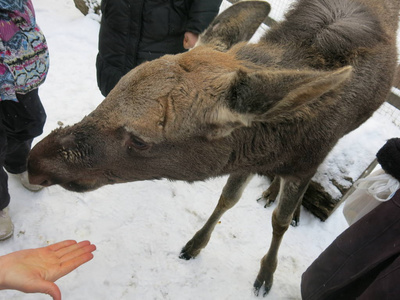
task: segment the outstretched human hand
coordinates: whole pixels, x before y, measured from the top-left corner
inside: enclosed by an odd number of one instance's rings
[[[55,300],[61,300],[61,293],[59,287],[53,282],[62,277],[93,258],[92,252],[96,250],[96,246],[87,241],[78,242],[71,240],[67,240],[45,247],[41,248],[17,251],[0,257],[0,290],[5,289],[12,289],[27,293],[42,293],[49,294]]]

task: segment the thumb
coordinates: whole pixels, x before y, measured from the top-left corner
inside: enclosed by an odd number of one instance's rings
[[[50,295],[53,299],[54,300],[61,300],[61,292],[57,285],[55,283],[48,281],[43,280],[39,282],[37,286],[37,292],[46,294]]]

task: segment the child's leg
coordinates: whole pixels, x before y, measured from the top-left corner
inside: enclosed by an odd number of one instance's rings
[[[8,147],[4,165],[7,171],[11,173],[16,174],[26,171],[26,162],[33,138],[38,136],[42,133],[44,124],[46,119],[46,115],[38,94],[38,90],[36,89],[24,95],[18,93],[17,96],[19,102],[7,101],[0,102],[2,107],[3,121],[7,134]]]
[[[6,133],[2,124],[1,112],[0,115],[0,211],[7,207],[9,205],[10,197],[8,191],[8,178],[7,174],[4,169],[3,166],[5,159],[7,147],[7,142]]]

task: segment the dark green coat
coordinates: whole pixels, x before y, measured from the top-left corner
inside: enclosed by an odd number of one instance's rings
[[[120,0],[103,0],[101,4],[102,16],[99,37],[99,51],[96,64],[98,86],[105,97],[123,75],[144,61],[156,59],[166,54],[176,54],[186,51],[183,47],[183,38],[186,31],[200,34],[217,15],[222,0]]]

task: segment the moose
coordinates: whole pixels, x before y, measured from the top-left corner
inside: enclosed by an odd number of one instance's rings
[[[191,51],[175,55],[168,55],[140,65],[125,75],[99,106],[75,125],[55,129],[32,149],[28,161],[30,183],[48,186],[57,184],[68,190],[79,192],[94,190],[104,185],[143,180],[168,179],[192,182],[225,175],[229,176],[215,209],[206,223],[181,250],[180,257],[187,260],[196,257],[207,244],[214,228],[223,214],[237,203],[246,185],[254,174],[275,176],[271,186],[263,194],[267,201],[278,201],[272,215],[272,240],[267,254],[262,258],[259,272],[254,284],[254,292],[266,295],[272,286],[280,243],[293,218],[298,214],[303,195],[318,167],[340,138],[365,122],[383,102],[389,93],[397,62],[396,35],[400,5],[398,0],[300,0],[286,12],[285,19],[266,31],[257,43],[247,42],[270,12],[270,5],[264,1],[243,1],[233,5],[219,15],[201,35],[198,44]]]

